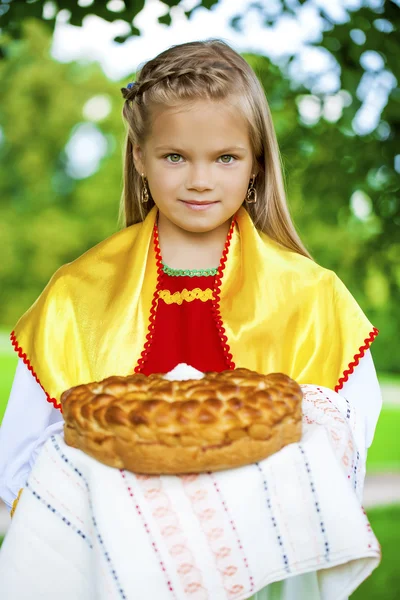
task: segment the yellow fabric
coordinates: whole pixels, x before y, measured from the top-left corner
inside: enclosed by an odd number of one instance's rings
[[[197,299],[201,300],[203,302],[213,299],[213,290],[209,288],[204,290],[199,288],[195,288],[191,290],[184,288],[181,292],[177,291],[177,292],[172,293],[168,290],[160,290],[158,296],[168,305],[172,304],[176,304],[181,305],[184,301],[191,302]]]
[[[19,501],[23,490],[23,488],[21,488],[18,493],[17,497],[14,499],[10,512],[10,518],[12,518],[14,514]]]
[[[236,367],[247,367],[263,373],[284,372],[300,382],[321,385],[333,389],[373,327],[345,286],[333,272],[296,253],[283,248],[266,235],[256,230],[246,210],[242,207],[238,213],[221,287],[220,312]],[[63,266],[55,273],[38,299],[20,319],[14,329],[16,338],[47,394],[59,400],[62,392],[75,385],[101,379],[114,374],[125,375],[132,373],[142,352],[148,330],[151,306],[157,280],[157,269],[152,236],[157,210],[154,206],[144,222],[121,230],[89,250],[74,261]]]

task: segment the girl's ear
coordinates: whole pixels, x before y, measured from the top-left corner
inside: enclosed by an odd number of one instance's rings
[[[138,145],[134,145],[133,148],[133,158],[135,167],[138,173],[141,174],[144,172],[144,167],[143,152],[140,146]]]

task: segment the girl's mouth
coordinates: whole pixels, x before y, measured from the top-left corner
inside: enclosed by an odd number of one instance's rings
[[[203,211],[209,209],[218,203],[217,201],[191,201],[179,200],[184,204],[191,210],[199,211]]]

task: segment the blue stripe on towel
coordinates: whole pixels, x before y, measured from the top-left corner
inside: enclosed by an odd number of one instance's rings
[[[51,512],[56,516],[61,519],[64,523],[74,531],[88,544],[91,549],[93,548],[90,538],[87,534],[85,534],[75,525],[66,517],[56,509],[34,490],[32,486],[27,481],[26,488],[32,493],[35,498],[39,501]]]
[[[313,478],[309,462],[308,462],[306,454],[301,444],[298,444],[298,447],[301,453],[308,476],[312,493],[313,495],[315,508],[318,515],[320,530],[323,538],[324,544],[324,556],[326,561],[329,561],[329,553],[330,551],[328,539],[325,526],[323,519],[321,515],[321,509],[317,494],[316,492]]]
[[[103,553],[120,596],[123,600],[127,600],[127,596],[122,588],[117,574],[115,568],[112,563],[110,555],[105,546],[104,541],[100,533],[94,514],[90,493],[90,489],[87,481],[83,474],[78,470],[62,452],[60,447],[53,434],[51,438],[53,445],[61,458],[84,482],[88,493],[88,498],[91,510],[91,515],[94,528]]]
[[[276,533],[276,537],[282,557],[284,568],[287,573],[291,573],[288,556],[285,549],[282,536],[280,532],[279,527],[272,508],[271,499],[268,486],[267,480],[263,471],[258,462],[254,464],[258,469],[260,473],[261,477],[263,481],[263,485],[266,498],[266,502],[275,533]]]

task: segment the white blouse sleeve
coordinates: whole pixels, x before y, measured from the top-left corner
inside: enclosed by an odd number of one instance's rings
[[[47,401],[45,393],[22,360],[19,359],[9,399],[0,430],[0,498],[2,498],[9,510],[20,489],[24,486],[39,452],[45,441],[54,433],[63,433],[64,420],[60,411]]]
[[[354,407],[357,414],[363,418],[365,426],[366,437],[365,442],[366,448],[370,447],[372,443],[377,423],[382,406],[382,396],[375,368],[370,350],[367,350],[355,368],[353,373],[349,376],[348,381],[344,383],[343,387],[338,393],[349,401],[350,405]]]

